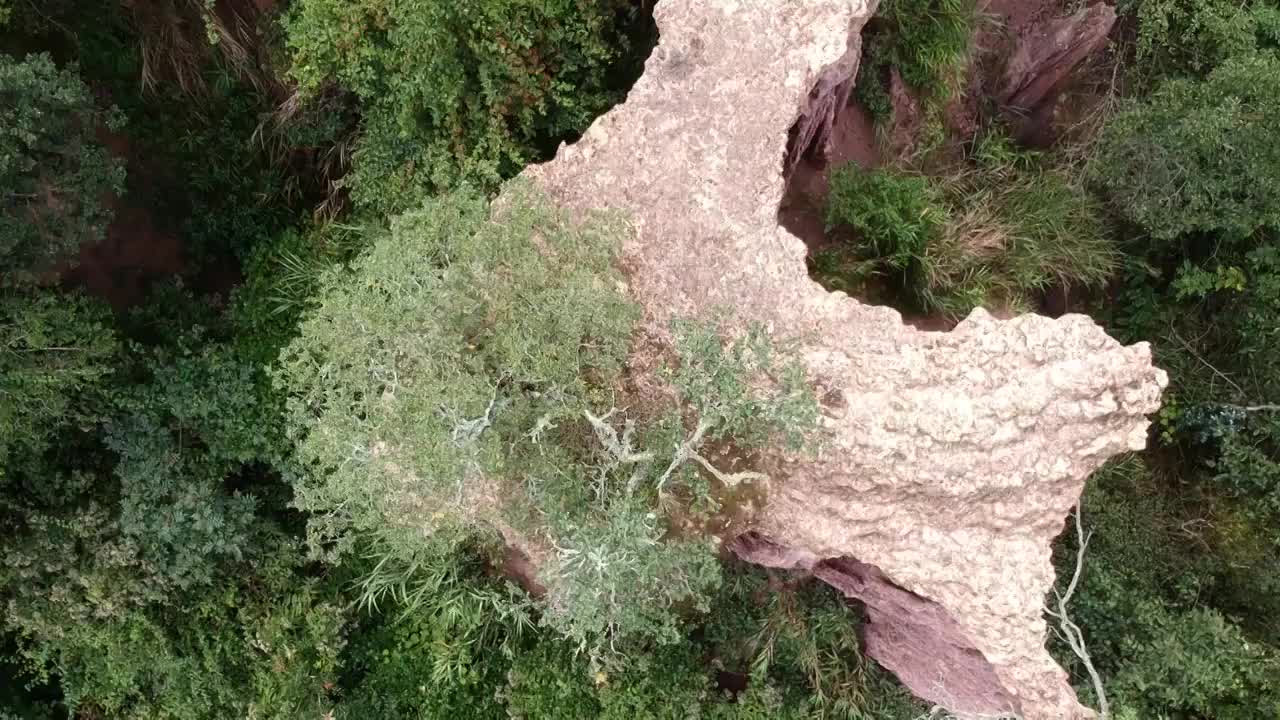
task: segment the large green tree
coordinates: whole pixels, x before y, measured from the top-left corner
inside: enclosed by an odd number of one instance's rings
[[[292,61],[290,73],[304,97],[316,96],[335,84],[358,97],[363,114],[353,173],[346,181],[358,203],[385,215],[414,208],[427,196],[465,180],[493,185],[549,149],[548,144],[579,131],[619,96],[611,70],[628,55],[627,36],[637,19],[637,7],[627,0],[577,1],[482,0],[463,3],[443,0],[297,0],[285,24]]]

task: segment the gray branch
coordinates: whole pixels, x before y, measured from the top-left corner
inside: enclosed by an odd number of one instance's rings
[[[1054,593],[1057,597],[1057,611],[1047,610],[1048,614],[1059,621],[1059,634],[1085,666],[1098,699],[1100,720],[1109,720],[1110,712],[1103,682],[1088,652],[1082,631],[1068,616],[1067,605],[1077,588],[1083,567],[1085,554],[1091,535],[1084,532],[1082,521],[1082,506],[1078,504],[1074,516],[1078,539],[1078,547],[1076,565],[1071,579],[1064,593]]]

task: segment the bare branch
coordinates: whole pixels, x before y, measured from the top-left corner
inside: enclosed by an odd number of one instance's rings
[[[1067,605],[1076,591],[1083,567],[1085,554],[1091,535],[1084,532],[1082,520],[1082,506],[1078,504],[1074,514],[1078,541],[1076,565],[1071,579],[1064,593],[1055,592],[1057,599],[1057,611],[1045,609],[1048,614],[1058,620],[1059,628],[1055,629],[1058,634],[1068,645],[1072,651],[1083,663],[1092,683],[1099,705],[1099,715],[1102,720],[1108,720],[1110,716],[1109,704],[1105,692],[1104,684],[1088,652],[1082,631],[1068,616]]]
[[[616,411],[615,407],[601,417],[596,416],[588,410],[583,410],[583,414],[591,425],[598,439],[612,457],[617,464],[630,464],[650,462],[655,457],[651,451],[637,452],[632,448],[631,439],[634,430],[633,423],[628,420],[625,424],[621,438],[617,431],[607,420]]]
[[[743,482],[747,482],[768,480],[768,476],[762,473],[751,471],[743,471],[726,474],[715,467],[700,454],[695,451],[690,451],[689,458],[697,462],[726,486],[732,488]]]

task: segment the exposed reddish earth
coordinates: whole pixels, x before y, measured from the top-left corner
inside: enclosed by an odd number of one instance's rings
[[[83,246],[74,268],[62,276],[65,282],[83,287],[90,293],[104,299],[117,309],[123,309],[142,301],[148,279],[180,273],[184,268],[182,243],[176,234],[162,230],[148,209],[127,204],[117,204],[115,215],[103,242]]]
[[[881,164],[873,118],[859,105],[855,103],[846,106],[836,114],[828,140],[826,157],[821,153],[812,151],[804,154],[798,162],[788,183],[779,212],[780,224],[805,242],[811,253],[820,250],[828,244],[825,234],[822,207],[828,193],[830,171],[852,161],[864,168],[873,168]]]
[[[1015,140],[1032,147],[1049,147],[1089,101],[1072,96],[1069,103],[1059,102],[1069,91],[1082,63],[1104,46],[1115,16],[1111,6],[1097,4],[1066,15],[1065,0],[979,0],[979,19],[971,43],[971,59],[958,93],[943,109],[943,120],[947,135],[958,146],[973,139],[985,125],[999,119],[1009,124]],[[879,130],[867,111],[854,101],[837,109],[825,142],[815,142],[793,167],[779,212],[779,224],[804,241],[811,255],[837,242],[825,234],[823,211],[831,171],[850,162],[867,169],[891,164],[910,155],[919,138],[924,116],[919,100],[895,71],[891,71],[889,93],[893,113]],[[920,329],[949,330],[955,322],[939,318],[905,318]],[[1051,314],[1064,300],[1050,297],[1044,309]],[[991,117],[991,106],[1000,108],[999,117]]]
[[[178,274],[186,270],[182,240],[177,233],[165,228],[148,207],[136,198],[146,195],[138,190],[148,187],[150,175],[132,151],[132,144],[127,136],[100,128],[97,134],[99,141],[115,156],[127,160],[131,190],[124,197],[108,196],[103,203],[114,211],[114,216],[102,242],[84,244],[72,268],[60,274],[64,283],[82,287],[91,294],[104,299],[116,309],[122,310],[143,300],[147,283],[154,278]]]

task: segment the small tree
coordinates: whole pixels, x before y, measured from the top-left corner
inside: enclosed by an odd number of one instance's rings
[[[94,134],[104,127],[118,127],[119,114],[98,109],[88,87],[82,82],[74,68],[58,69],[47,55],[33,55],[22,61],[0,54],[0,263],[0,288],[32,283],[55,263],[68,259],[83,243],[101,240],[111,215],[104,198],[123,189],[124,165],[97,142]]]
[[[633,642],[679,640],[677,608],[703,609],[720,576],[709,533],[675,534],[672,509],[715,504],[712,489],[765,480],[756,470],[714,465],[707,447],[751,449],[772,442],[796,444],[816,422],[817,405],[797,364],[756,329],[730,343],[716,323],[678,323],[668,396],[634,397],[622,373],[639,316],[615,264],[620,222],[600,215],[579,223],[530,189],[512,184],[492,210],[475,193],[452,193],[398,219],[346,276],[328,277],[319,307],[284,354],[280,380],[289,393],[292,428],[305,469],[295,484],[299,507],[312,513],[313,546],[334,559],[353,546],[371,548],[383,576],[370,586],[402,586],[384,570],[418,567],[413,561],[443,539],[498,535],[539,557],[537,579],[546,586],[543,621],[602,663]]]

